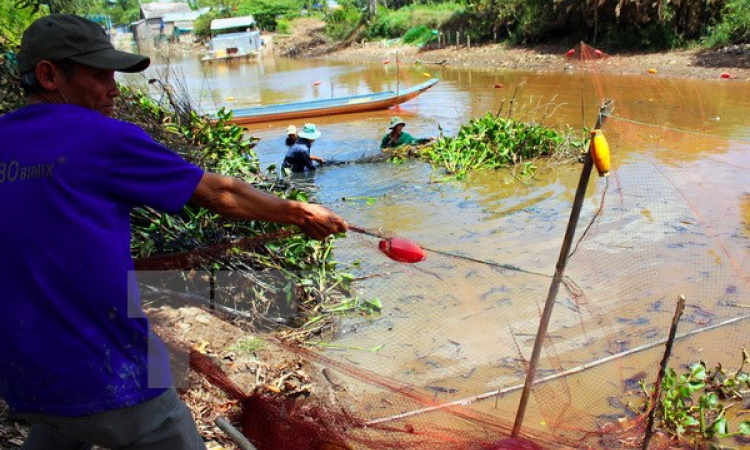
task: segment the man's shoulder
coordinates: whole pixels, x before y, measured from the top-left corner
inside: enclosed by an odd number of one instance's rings
[[[84,107],[68,104],[60,104],[40,103],[28,105],[4,116],[0,119],[20,123],[33,123],[37,126],[47,124],[52,127],[65,129],[77,133],[83,130],[97,131],[110,133],[118,129],[140,128],[133,124],[104,116],[100,113]]]

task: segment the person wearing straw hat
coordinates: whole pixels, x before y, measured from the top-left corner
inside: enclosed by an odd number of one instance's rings
[[[166,346],[153,333],[141,306],[130,248],[130,209],[143,206],[177,214],[189,200],[221,215],[244,220],[262,220],[296,225],[306,234],[317,239],[348,230],[342,218],[318,205],[288,201],[258,190],[241,180],[207,172],[154,141],[140,127],[111,118],[119,92],[114,72],[141,72],[151,64],[148,57],[115,50],[101,26],[77,15],[53,14],[35,20],[24,33],[17,59],[28,105],[0,118],[0,209],[13,212],[20,219],[0,221],[0,240],[3,244],[0,267],[3,278],[0,303],[9,312],[0,316],[0,395],[15,414],[32,423],[23,450],[89,450],[95,445],[116,450],[206,450],[190,412],[175,391]]]
[[[290,147],[295,144],[298,138],[297,131],[297,129],[295,125],[289,125],[286,130],[287,136],[285,142],[286,147]]]
[[[395,148],[402,145],[407,145],[422,144],[430,142],[433,138],[415,138],[408,133],[403,131],[406,123],[398,117],[393,117],[390,122],[389,129],[391,131],[382,138],[380,149],[391,148]]]
[[[294,173],[302,173],[306,171],[312,171],[316,170],[315,162],[321,164],[326,162],[321,158],[310,154],[311,147],[315,140],[321,136],[321,132],[317,128],[315,124],[307,123],[302,130],[298,132],[298,139],[289,149],[286,154],[282,166],[283,169],[289,169]]]

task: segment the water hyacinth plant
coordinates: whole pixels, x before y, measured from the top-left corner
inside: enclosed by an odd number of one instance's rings
[[[481,169],[495,169],[519,165],[524,167],[523,174],[532,176],[537,168],[528,161],[544,157],[552,157],[560,159],[578,157],[584,143],[574,138],[571,132],[561,132],[535,122],[525,122],[503,116],[488,111],[484,116],[471,120],[461,128],[455,137],[441,137],[432,144],[417,149],[409,148],[398,148],[392,151],[394,158],[416,157],[424,159],[437,166],[442,167],[447,175],[446,179],[464,179],[470,172]]]
[[[690,365],[687,372],[679,374],[672,368],[667,368],[662,384],[662,395],[656,402],[657,427],[679,441],[683,439],[696,443],[736,436],[750,436],[750,421],[746,420],[734,425],[730,424],[728,413],[733,406],[738,409],[737,402],[742,402],[750,393],[750,375],[744,369],[745,364],[750,363],[750,357],[743,347],[741,366],[735,371],[728,371],[719,364],[711,370],[704,361]],[[654,386],[641,381],[640,386],[647,399],[646,411],[653,406]]]

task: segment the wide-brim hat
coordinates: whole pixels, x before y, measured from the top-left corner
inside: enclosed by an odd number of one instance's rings
[[[321,136],[321,132],[317,128],[315,124],[309,123],[305,124],[302,130],[298,132],[298,137],[313,140],[317,139]]]
[[[391,129],[391,130],[397,126],[397,125],[401,124],[405,126],[406,124],[405,122],[398,117],[393,117],[390,122],[389,129]]]
[[[97,69],[134,73],[145,70],[151,63],[148,57],[115,49],[102,27],[98,24],[82,17],[68,14],[54,14],[37,19],[27,28],[23,35],[20,49],[17,56],[20,72],[24,73],[34,70],[37,64],[43,60],[55,62],[67,59]]]
[[[297,129],[295,125],[289,125],[286,131],[287,135],[296,135],[297,133]]]

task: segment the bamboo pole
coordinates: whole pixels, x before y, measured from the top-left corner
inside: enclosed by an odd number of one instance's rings
[[[397,87],[396,91],[397,95],[395,101],[395,110],[398,111],[400,110],[399,104],[400,90],[400,62],[399,55],[400,54],[396,53],[396,61],[397,83]]]
[[[663,357],[660,364],[660,368],[655,385],[655,390],[652,398],[652,402],[649,413],[647,425],[642,446],[642,450],[647,450],[651,439],[653,435],[654,419],[661,393],[661,386],[664,376],[669,358],[670,358],[679,322],[685,307],[685,296],[680,294],[674,317],[671,326],[669,336],[666,343]]]
[[[240,431],[230,424],[228,420],[222,417],[217,417],[215,420],[215,424],[242,450],[258,450]]]
[[[549,289],[532,353],[530,360],[524,387],[517,412],[513,429],[511,436],[515,438],[520,434],[536,373],[539,360],[559,288],[564,276],[567,262],[583,203],[593,166],[593,157],[587,151],[568,224],[556,267],[555,273]],[[596,123],[595,129],[599,129],[611,112],[613,101],[605,100],[600,108]]]

